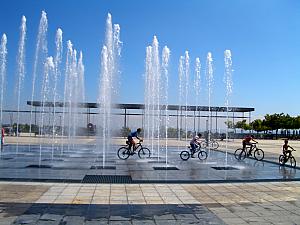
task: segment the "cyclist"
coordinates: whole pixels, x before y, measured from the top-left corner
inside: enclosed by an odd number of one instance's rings
[[[133,147],[133,153],[135,150],[135,141],[133,139],[134,137],[138,139],[138,140],[142,140],[141,139],[139,136],[139,134],[140,134],[142,130],[143,129],[139,128],[135,131],[130,133],[128,136],[129,149],[131,149],[132,145]]]
[[[254,137],[253,135],[249,135],[245,137],[242,142],[243,146],[243,149],[244,151],[247,145],[250,146],[251,146],[249,151],[248,154],[249,155],[251,155],[251,153],[253,146],[254,143],[258,143],[255,139],[254,141]]]
[[[284,144],[282,148],[284,157],[285,159],[286,160],[290,158],[291,154],[291,153],[293,151],[289,150],[289,148],[293,150],[295,149],[293,148],[289,145],[288,144],[288,139],[285,139],[284,142]]]
[[[4,144],[4,135],[5,131],[3,127],[2,126],[1,133],[1,150]]]
[[[200,134],[202,133],[197,133],[197,135],[193,137],[194,138],[190,141],[191,151],[191,157],[194,158],[194,153],[195,155],[196,150],[200,145],[199,141],[202,135]]]

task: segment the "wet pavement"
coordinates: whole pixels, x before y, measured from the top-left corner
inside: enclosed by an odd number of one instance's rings
[[[258,161],[252,158],[248,158],[242,161],[236,160],[232,154],[221,151],[206,150],[209,157],[205,160],[200,160],[196,157],[185,161],[181,160],[179,156],[180,152],[185,149],[179,148],[169,148],[167,161],[163,150],[158,154],[146,159],[140,159],[136,154],[125,160],[118,159],[116,152],[119,146],[114,146],[109,153],[104,154],[96,151],[94,146],[84,145],[66,147],[62,153],[60,146],[55,147],[43,145],[40,150],[39,145],[31,146],[21,145],[17,146],[13,145],[9,145],[4,148],[0,158],[0,180],[5,181],[36,181],[43,182],[108,183],[190,183],[235,182],[279,181],[295,180],[300,180],[300,170],[289,167],[280,167],[276,162],[266,161]]]

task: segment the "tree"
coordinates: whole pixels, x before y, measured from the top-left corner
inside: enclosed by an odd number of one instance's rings
[[[279,114],[276,113],[271,115],[267,114],[265,116],[265,125],[271,129],[269,130],[275,130],[276,132],[276,140],[278,136],[278,130],[282,128],[284,126],[283,122],[284,118],[284,114],[283,113]]]
[[[233,123],[233,122],[228,120],[228,121],[223,122],[227,125],[228,130],[229,129],[234,129],[235,127]]]

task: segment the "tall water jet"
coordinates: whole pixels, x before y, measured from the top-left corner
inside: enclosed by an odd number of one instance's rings
[[[181,136],[182,122],[182,112],[183,102],[183,98],[184,90],[183,92],[184,78],[184,58],[182,55],[179,60],[179,65],[178,69],[179,77],[179,102],[180,116],[180,120],[178,124],[178,140],[181,140]]]
[[[78,83],[77,62],[77,52],[74,48],[72,56],[72,71],[71,76],[69,82],[70,87],[69,100],[69,106],[70,110],[69,117],[69,132],[68,139],[69,145],[71,142],[71,138],[75,137],[77,133],[78,123]],[[73,144],[73,149],[74,147],[74,142],[72,142]]]
[[[44,135],[46,131],[45,130],[44,124],[45,114],[45,109],[46,103],[49,99],[50,89],[49,82],[50,76],[54,75],[55,67],[52,57],[48,57],[45,63],[44,68],[44,72],[42,82],[41,96],[42,98],[42,108],[40,114],[39,133],[40,136]],[[39,166],[41,162],[42,147],[41,139],[40,144],[40,149]]]
[[[69,82],[71,76],[72,70],[73,45],[69,39],[67,42],[67,51],[65,75],[64,86],[63,110],[62,117],[61,137],[63,140],[66,131],[65,128],[65,123],[67,111],[66,110],[67,108],[69,113],[70,109],[70,106],[67,104],[69,100],[70,87]],[[62,139],[61,144],[61,154],[63,154],[64,146],[64,142]],[[69,149],[69,145],[68,143],[68,147]]]
[[[26,29],[26,17],[24,16],[22,16],[21,24],[20,29],[20,35],[18,51],[17,58],[17,82],[16,86],[17,104],[17,124],[16,131],[17,137],[19,136],[19,132],[20,108],[20,104],[21,92],[23,87],[23,83],[25,76],[25,49]],[[17,142],[17,146],[16,150],[18,151],[18,140]]]
[[[102,153],[103,167],[105,167],[105,162],[106,152],[110,146],[111,128],[111,117],[112,105],[115,101],[116,89],[116,79],[119,73],[118,68],[118,60],[120,56],[121,51],[120,30],[120,26],[117,24],[115,24],[113,29],[112,19],[111,14],[108,14],[106,22],[106,34],[105,43],[102,49],[101,58],[101,70],[99,82],[98,102],[99,106],[99,117],[97,127],[101,129],[101,132],[98,132],[98,152],[100,153],[101,139],[102,137]]]
[[[151,129],[152,120],[151,119],[151,111],[149,111],[153,108],[151,107],[152,101],[151,103],[152,99],[150,96],[154,93],[151,92],[152,88],[153,82],[151,78],[152,76],[152,46],[147,46],[146,49],[145,71],[145,98],[144,100],[145,104],[144,119],[145,117],[144,130],[144,136],[147,140],[151,140],[151,153],[153,153],[153,139],[151,134],[153,129]]]
[[[85,85],[84,78],[84,74],[85,68],[83,62],[83,55],[82,51],[80,51],[79,56],[77,67],[78,78],[79,82],[78,91],[79,95],[78,100],[80,102],[85,102],[85,88],[84,83]]]
[[[188,101],[189,89],[189,80],[190,74],[189,76],[190,71],[189,67],[190,67],[189,59],[189,55],[188,51],[185,51],[185,55],[180,57],[179,64],[179,96],[180,116],[180,120],[178,134],[180,139],[181,138],[182,120],[182,110],[184,107],[185,111],[184,117],[185,125],[185,141],[187,141],[188,125],[188,120],[187,122],[188,114],[188,105],[189,99]]]
[[[185,140],[187,143],[188,125],[188,107],[188,101],[189,95],[188,97],[189,91],[189,72],[190,74],[189,67],[189,55],[187,50],[185,53],[185,71],[184,69],[185,73]]]
[[[157,158],[159,159],[161,144],[161,137],[166,135],[167,130],[164,131],[165,127],[167,129],[168,118],[167,114],[168,114],[168,69],[170,50],[165,46],[163,49],[161,58],[163,63],[160,63],[160,59],[159,44],[156,36],[154,36],[153,41],[151,46],[146,47],[145,76],[145,105],[144,114],[145,122],[144,124],[145,136],[149,142],[152,154],[157,154]],[[165,113],[163,118],[163,109]]]
[[[208,128],[207,126],[208,132],[208,147],[210,151],[211,145],[210,147],[211,135],[212,120],[211,113],[211,100],[213,81],[213,61],[211,52],[208,52],[206,62],[206,74],[208,93],[208,114],[209,112],[208,119]]]
[[[195,99],[195,103],[198,108],[200,105],[200,101],[201,83],[201,63],[199,58],[196,58],[195,63],[195,72],[194,87],[196,96]],[[198,128],[198,132],[200,132],[200,113],[201,111],[199,109]]]
[[[33,72],[32,81],[32,89],[31,102],[33,102],[35,94],[36,88],[36,84],[37,74],[42,74],[43,66],[45,63],[48,54],[47,41],[47,33],[48,25],[47,16],[45,11],[42,11],[41,17],[39,25],[37,40],[35,53],[34,62]],[[29,131],[31,136],[32,128],[32,121],[33,109],[33,105],[31,105],[30,112],[30,126]]]
[[[226,88],[225,107],[226,105],[227,111],[226,109],[227,113],[226,120],[227,118],[227,124],[229,121],[229,112],[230,98],[232,94],[233,85],[232,76],[232,71],[233,73],[232,66],[231,51],[229,50],[225,50],[224,55],[225,68],[224,81]],[[226,128],[226,156],[225,161],[226,159],[226,166],[227,164],[227,160],[228,142],[228,125]]]
[[[60,67],[62,59],[63,48],[62,43],[62,30],[59,28],[58,27],[56,34],[55,42],[56,48],[56,54],[54,60],[54,68],[55,66],[54,73],[54,77],[53,81],[54,85],[53,90],[53,111],[52,130],[52,159],[53,157],[53,153],[55,140],[56,130],[56,102],[58,98],[58,94],[57,87],[59,78],[61,74]]]
[[[7,39],[6,34],[3,34],[1,39],[0,52],[0,86],[1,90],[0,97],[0,128],[2,131],[3,113],[3,106],[4,102],[3,102],[5,90],[6,73],[7,53],[7,46],[6,48],[7,43]],[[3,142],[0,147],[1,149],[2,147]]]
[[[169,75],[168,68],[169,64],[170,52],[169,48],[166,45],[163,49],[162,54],[162,67],[164,78],[163,76],[164,82],[164,88],[165,94],[164,98],[165,112],[165,150],[165,158],[166,166],[167,168],[168,160],[168,132],[169,122],[168,103],[168,97],[169,79]]]

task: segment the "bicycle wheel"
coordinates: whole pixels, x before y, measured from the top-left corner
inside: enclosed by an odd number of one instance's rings
[[[118,150],[117,154],[120,159],[125,160],[130,156],[129,151],[130,150],[126,147],[122,147]]]
[[[201,149],[202,148],[206,148],[207,147],[207,143],[205,141],[201,141],[200,144]]]
[[[218,142],[214,141],[212,143],[212,149],[217,149],[219,146]]]
[[[151,154],[149,149],[145,147],[142,147],[138,152],[138,154],[139,158],[143,159],[144,158],[149,158]]]
[[[190,157],[190,155],[188,151],[182,151],[180,154],[180,158],[185,161],[189,159]]]
[[[296,166],[296,160],[293,155],[292,157],[291,155],[290,159],[290,163],[291,167],[295,168]]]
[[[246,157],[246,151],[244,149],[240,148],[238,149],[234,152],[235,159],[236,158],[238,160],[244,160]]]
[[[254,152],[254,156],[256,160],[261,161],[264,157],[264,153],[262,149],[256,149]]]
[[[207,153],[204,151],[200,151],[198,154],[198,158],[201,160],[205,160],[207,157]]]
[[[285,163],[285,159],[284,155],[280,155],[279,158],[279,163],[282,167]]]

